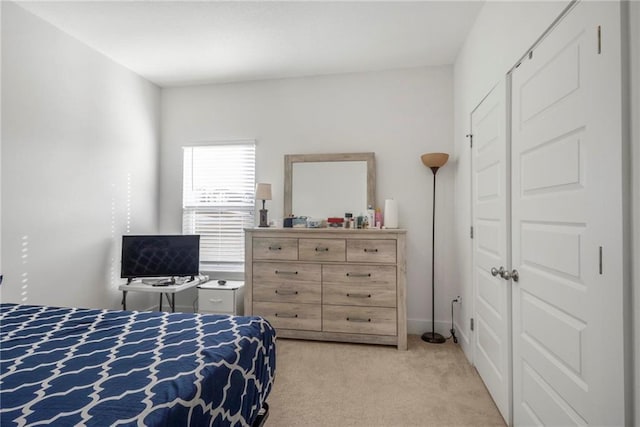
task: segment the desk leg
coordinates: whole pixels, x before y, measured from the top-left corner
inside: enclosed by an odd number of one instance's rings
[[[159,300],[159,310],[161,313],[162,309],[163,297],[163,293],[158,294],[160,295]]]
[[[121,305],[122,303],[123,310],[126,310],[126,300],[127,292],[129,291],[123,290],[123,295]]]

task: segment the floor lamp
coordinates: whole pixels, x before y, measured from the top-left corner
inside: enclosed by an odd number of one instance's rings
[[[433,202],[432,225],[432,272],[431,276],[432,294],[432,328],[431,332],[426,332],[421,336],[422,340],[431,343],[444,343],[446,339],[441,335],[435,332],[435,283],[434,276],[435,260],[435,205],[436,183],[436,175],[439,168],[445,165],[449,157],[449,155],[445,153],[429,153],[421,156],[421,160],[425,166],[430,168],[433,173]]]

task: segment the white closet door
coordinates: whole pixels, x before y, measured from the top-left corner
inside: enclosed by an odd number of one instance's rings
[[[509,247],[508,199],[509,163],[506,136],[506,85],[504,81],[492,90],[471,115],[471,129],[473,137],[472,156],[472,189],[474,238],[473,242],[474,318],[474,364],[506,422],[510,422],[510,407],[511,385],[510,367],[511,329],[510,309],[511,301],[510,283],[499,275],[493,276],[490,270],[506,269],[510,266]]]
[[[618,2],[581,2],[576,5],[512,73],[512,261],[519,274],[519,281],[513,284],[513,337],[514,421],[516,425],[625,425],[624,400],[622,226],[620,11]],[[602,35],[600,45],[598,34],[600,26]]]

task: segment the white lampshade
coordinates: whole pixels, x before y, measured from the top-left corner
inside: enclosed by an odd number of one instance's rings
[[[271,188],[271,184],[265,183],[257,183],[256,186],[256,193],[255,198],[259,200],[271,200],[272,198]]]

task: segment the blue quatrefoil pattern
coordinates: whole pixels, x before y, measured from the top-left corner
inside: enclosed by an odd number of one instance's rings
[[[180,313],[138,312],[0,304],[0,426],[54,425],[59,426],[114,426],[123,425],[158,426],[243,426],[252,424],[271,390],[275,371],[275,331],[264,318]]]

